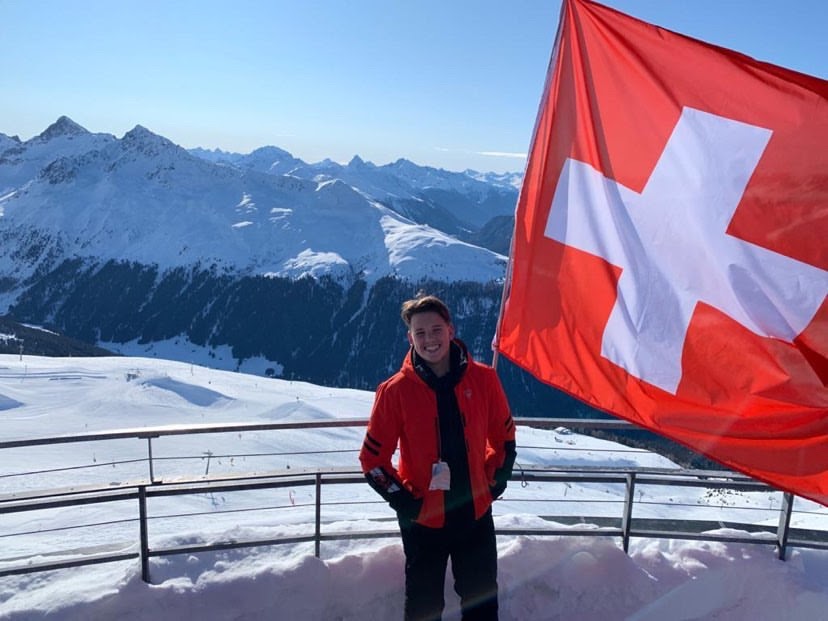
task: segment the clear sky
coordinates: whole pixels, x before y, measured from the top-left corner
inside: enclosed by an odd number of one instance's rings
[[[201,146],[245,153],[264,145],[276,145],[311,163],[328,157],[343,163],[356,154],[379,165],[404,157],[420,164],[455,170],[522,171],[557,26],[561,0],[117,0],[0,0],[0,132],[28,139],[65,114],[91,131],[122,135],[138,123],[186,148]],[[828,78],[828,2],[823,0],[606,0],[606,4],[652,23],[812,75]]]

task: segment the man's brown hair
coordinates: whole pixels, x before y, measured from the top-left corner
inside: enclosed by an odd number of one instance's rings
[[[427,312],[435,312],[443,318],[447,323],[451,323],[451,318],[449,310],[446,304],[436,296],[430,295],[421,292],[413,299],[407,300],[402,304],[401,311],[401,317],[407,327],[410,327],[411,318],[416,314]]]

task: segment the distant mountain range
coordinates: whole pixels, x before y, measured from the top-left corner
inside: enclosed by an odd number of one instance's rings
[[[138,125],[120,139],[107,134],[92,133],[63,116],[40,135],[25,142],[0,134],[0,233],[4,242],[0,254],[0,274],[8,279],[13,275],[4,267],[13,252],[15,278],[30,277],[46,263],[71,257],[137,262],[164,270],[195,265],[212,266],[229,273],[274,275],[292,277],[329,275],[348,282],[361,277],[371,282],[388,275],[415,281],[426,276],[451,281],[460,279],[484,282],[504,277],[505,256],[470,242],[494,218],[510,217],[515,207],[519,177],[450,172],[416,165],[404,159],[381,167],[355,158],[345,166],[327,160],[310,165],[275,147],[265,147],[244,155],[198,149],[188,151]],[[502,240],[492,240],[492,245],[502,249]]]
[[[448,171],[419,166],[403,159],[380,167],[356,157],[343,165],[328,160],[310,165],[273,145],[246,155],[198,149],[188,151],[138,125],[120,138],[90,131],[63,116],[39,135],[26,141],[0,134],[0,314],[31,326],[42,326],[115,353],[162,357],[337,386],[372,389],[399,365],[408,343],[398,314],[400,303],[422,289],[441,295],[453,307],[458,331],[476,358],[488,361],[500,302],[520,176]],[[518,415],[580,415],[590,409],[539,383],[504,360],[498,367]]]

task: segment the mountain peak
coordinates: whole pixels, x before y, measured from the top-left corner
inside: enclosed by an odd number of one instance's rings
[[[131,130],[124,135],[123,139],[129,141],[159,140],[167,140],[162,137],[152,132],[142,125],[138,124]]]
[[[153,132],[141,125],[137,125],[123,136],[122,142],[126,147],[136,149],[150,156],[156,156],[163,151],[178,148],[173,142]]]
[[[44,141],[48,141],[59,136],[76,136],[90,133],[87,130],[66,116],[61,116],[37,137]]]
[[[399,158],[394,162],[387,165],[390,169],[404,174],[409,173],[413,173],[418,175],[427,174],[436,170],[428,166],[421,166],[405,158]]]
[[[302,164],[301,160],[296,159],[292,154],[278,147],[272,146],[265,146],[252,151],[249,155],[244,158],[244,167],[272,174],[284,174],[288,173],[298,165]]]
[[[290,159],[295,159],[292,154],[285,150],[275,146],[263,146],[252,151],[249,155],[252,156],[265,156],[273,158]]]
[[[6,152],[5,150],[19,146],[21,142],[20,138],[16,135],[12,136],[8,136],[0,132],[0,153]]]
[[[373,164],[365,162],[359,155],[354,155],[353,157],[347,165],[347,167],[353,169],[358,170],[362,170],[368,168],[372,168],[376,167]]]

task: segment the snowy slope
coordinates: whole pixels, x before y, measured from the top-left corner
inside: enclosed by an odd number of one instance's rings
[[[398,538],[325,542],[319,559],[305,543],[151,558],[153,585],[142,583],[137,560],[0,578],[0,619],[9,620],[85,621],[89,619],[139,621],[300,619],[307,621],[390,619],[402,617],[403,555]],[[822,620],[828,603],[828,551],[792,550],[788,562],[777,561],[773,545],[633,539],[627,555],[611,537],[502,536],[498,538],[501,621],[622,621],[704,620],[751,621],[758,619]],[[197,423],[318,420],[367,417],[374,394],[211,370],[199,366],[145,358],[56,359],[2,355],[0,361],[0,441],[115,428]],[[287,432],[266,436],[255,432],[185,438],[173,445],[156,442],[160,478],[186,473],[232,474],[243,469],[338,465],[355,466],[363,428]],[[278,536],[305,532],[314,510],[306,489],[267,490],[249,512],[250,501],[230,499],[230,494],[197,496],[183,505],[151,507],[155,511],[186,517],[151,523],[152,545],[181,545],[216,540]],[[114,533],[122,533],[124,553],[138,548],[133,504],[106,510],[78,507],[26,515],[0,515],[0,567],[19,564],[22,559],[57,561],[56,548],[82,555],[101,551]],[[129,461],[147,451],[143,441],[132,447],[119,442],[114,448],[96,444],[6,450],[0,457],[2,493],[83,482],[109,482],[147,476],[144,463]],[[518,427],[518,466],[575,464],[599,466],[645,465],[672,467],[664,458],[575,434]],[[499,528],[544,527],[539,515],[555,515],[569,509],[577,516],[583,503],[615,503],[616,490],[596,484],[572,485],[556,498],[533,483],[523,486],[515,480],[494,509]],[[770,493],[721,496],[670,488],[665,496],[637,499],[642,508],[670,500],[689,518],[710,519],[709,510],[724,520],[731,514],[770,524],[779,511]],[[343,506],[337,528],[358,530],[369,518],[391,515],[368,486],[351,485],[348,500],[373,502]],[[828,530],[828,509],[809,503],[796,506],[793,525]],[[446,584],[447,621],[460,619],[450,575]],[[168,455],[190,455],[190,460],[162,461]],[[76,467],[69,472],[52,470],[63,465]],[[85,521],[99,524],[94,528],[79,528]],[[12,473],[39,471],[21,478]]]

